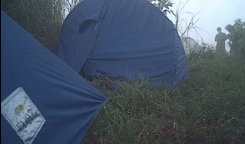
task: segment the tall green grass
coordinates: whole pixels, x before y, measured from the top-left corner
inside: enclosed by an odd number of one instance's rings
[[[123,91],[110,90],[107,85],[94,81],[91,82],[101,89],[114,103],[109,102],[102,108],[100,113],[94,122],[83,142],[85,144],[91,143],[110,144],[150,144],[173,143],[245,143],[245,65],[234,59],[228,56],[217,56],[210,50],[207,51],[199,51],[199,53],[193,53],[188,56],[188,60],[190,73],[190,79],[172,91],[162,87],[153,88],[148,85],[147,80],[142,79],[135,83],[113,81],[107,80],[120,86]],[[131,112],[129,115],[126,111]],[[119,107],[123,109],[122,111]]]
[[[84,143],[117,144],[124,143],[124,144],[173,143],[245,143],[245,72],[244,57],[237,59],[237,57],[221,56],[216,56],[213,51],[201,49],[200,51],[191,53],[188,57],[188,61],[190,73],[190,79],[172,91],[163,87],[152,88],[146,80],[142,79],[134,83],[106,80],[118,85],[123,91],[117,91],[111,88],[105,83],[99,83],[96,81],[90,81],[108,96],[114,103],[109,102],[101,109],[100,113],[94,122],[83,142]],[[65,4],[60,0],[15,0],[9,1],[5,0],[1,0],[1,8],[6,12],[48,48],[53,50],[58,40],[60,30],[63,20],[62,10]],[[73,5],[69,4],[71,10]],[[129,115],[126,111],[131,112]]]
[[[45,46],[50,50],[52,51],[54,50],[56,46],[58,41],[61,28],[66,15],[82,0],[1,0],[1,9],[4,11],[18,23],[30,33]]]
[[[12,1],[5,0],[1,0],[1,8],[11,17],[23,27],[37,39],[44,45],[49,49],[52,50],[54,49],[58,41],[60,31],[63,21],[64,17],[62,13],[64,5],[64,3],[60,0],[10,0]]]

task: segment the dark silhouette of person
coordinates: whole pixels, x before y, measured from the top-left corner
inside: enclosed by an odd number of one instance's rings
[[[225,46],[225,42],[227,38],[227,35],[225,33],[221,32],[221,28],[219,26],[217,29],[218,33],[215,37],[215,41],[217,42],[216,47],[216,52],[218,55],[225,54],[226,54]]]

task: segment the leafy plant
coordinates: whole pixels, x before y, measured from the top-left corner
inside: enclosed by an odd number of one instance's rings
[[[168,11],[170,14],[170,9],[173,5],[174,4],[170,1],[172,0],[146,0],[153,4],[166,14],[167,14]]]
[[[228,36],[229,41],[230,39],[229,45],[231,49],[231,51],[230,49],[231,54],[239,55],[240,54],[245,55],[244,51],[245,49],[245,22],[241,22],[243,21],[241,19],[237,19],[233,25],[230,24],[226,26],[226,30],[227,29],[229,33]]]

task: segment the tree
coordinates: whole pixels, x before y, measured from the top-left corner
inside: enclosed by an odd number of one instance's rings
[[[241,19],[237,19],[237,21],[236,19],[234,25],[229,24],[229,25],[226,26],[227,31],[229,32],[228,37],[229,41],[230,40],[229,44],[230,48],[230,52],[233,56],[234,54],[237,55],[245,55],[244,53],[245,45],[245,22],[241,22],[243,21]]]

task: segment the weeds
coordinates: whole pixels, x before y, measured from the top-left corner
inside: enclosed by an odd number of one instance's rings
[[[12,1],[2,0],[0,4],[5,4],[2,8],[5,12],[17,22],[37,39],[44,45],[49,49],[52,50],[54,49],[56,45],[58,40],[59,34],[63,20],[62,9],[63,9],[63,5],[61,0],[24,0]]]
[[[10,0],[12,1],[6,0],[1,0],[1,9],[2,9],[11,17],[30,33],[37,39],[46,47],[50,50],[54,50],[57,44],[62,24],[65,17],[81,0],[14,0],[16,1]]]
[[[128,114],[121,110],[112,103],[107,103],[102,110],[94,122],[83,142],[84,144],[91,143],[99,143],[103,144],[122,143],[132,144],[143,143],[147,144],[152,143],[158,144],[165,143],[245,143],[245,137],[245,66],[228,56],[216,56],[212,50],[208,50],[189,54],[188,58],[190,73],[190,79],[173,91],[160,87],[152,88],[148,85],[147,80],[142,79],[135,83],[106,80],[117,85],[121,88],[121,92],[112,89],[108,90],[107,87],[95,81],[91,81],[95,85],[100,86],[99,88],[116,103],[125,110],[132,113]]]
[[[188,61],[190,73],[190,79],[173,91],[160,86],[152,89],[147,80],[142,79],[134,83],[114,81],[107,79],[105,80],[120,87],[120,92],[114,89],[107,83],[101,83],[95,80],[91,82],[95,85],[111,99],[114,103],[109,102],[102,108],[100,113],[94,122],[83,142],[85,144],[91,143],[110,144],[119,144],[123,143],[128,144],[142,144],[155,143],[155,144],[168,143],[245,143],[245,66],[242,62],[238,62],[235,57],[223,56],[216,56],[211,49],[200,49],[200,51],[191,53],[188,57]],[[58,0],[53,0],[49,1],[45,0],[38,1],[30,0],[20,0],[13,3],[6,1],[1,1],[1,4],[8,5],[2,8],[46,46],[52,50],[56,44],[63,19],[62,12],[64,5]],[[182,34],[184,34],[192,28],[196,29],[195,25],[197,21],[193,21],[196,15],[194,15],[186,30]],[[71,10],[78,1],[71,1],[66,9]],[[181,14],[176,12],[176,28],[180,22],[179,15]]]

